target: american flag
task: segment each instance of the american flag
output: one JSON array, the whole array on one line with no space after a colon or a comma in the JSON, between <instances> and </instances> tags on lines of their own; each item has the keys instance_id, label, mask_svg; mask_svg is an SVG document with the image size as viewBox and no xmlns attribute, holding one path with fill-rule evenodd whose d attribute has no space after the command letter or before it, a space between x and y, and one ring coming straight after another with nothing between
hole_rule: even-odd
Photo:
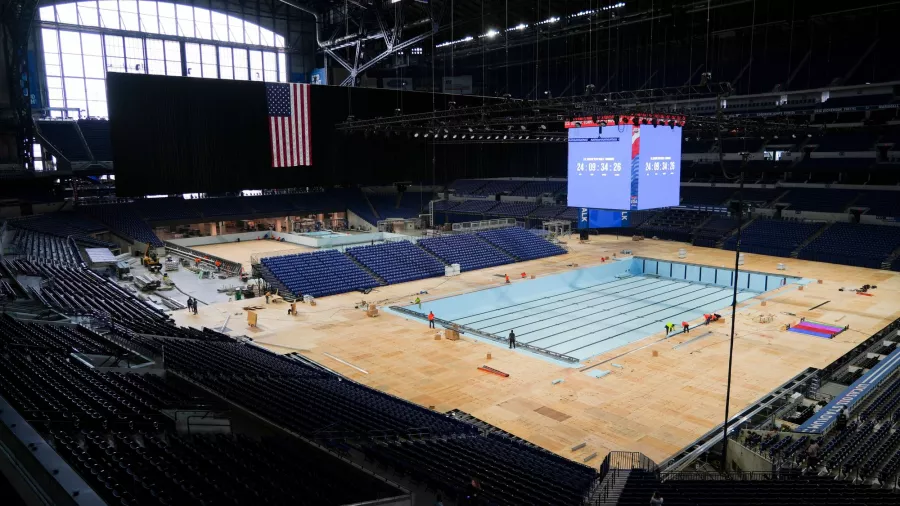
<instances>
[{"instance_id":1,"label":"american flag","mask_svg":"<svg viewBox=\"0 0 900 506\"><path fill-rule=\"evenodd\" d=\"M266 83L266 90L268 107L269 127L272 155L272 167L306 166L311 165L310 138L310 90L308 84L302 84Z\"/></svg>"}]
</instances>

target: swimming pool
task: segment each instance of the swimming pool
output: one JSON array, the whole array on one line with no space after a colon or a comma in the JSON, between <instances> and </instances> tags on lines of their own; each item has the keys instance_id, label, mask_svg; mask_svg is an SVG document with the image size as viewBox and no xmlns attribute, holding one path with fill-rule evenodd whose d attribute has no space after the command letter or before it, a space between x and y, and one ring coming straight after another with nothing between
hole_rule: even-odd
<instances>
[{"instance_id":1,"label":"swimming pool","mask_svg":"<svg viewBox=\"0 0 900 506\"><path fill-rule=\"evenodd\" d=\"M638 257L573 271L423 303L421 309L414 305L402 307L400 312L421 317L433 311L437 319L458 325L469 335L495 341L505 341L510 331L514 329L520 348L571 363L580 361L655 334L662 336L666 322L674 323L679 329L682 321L698 324L705 313L718 312L732 303L734 270L676 262L662 261ZM742 271L737 276L739 303L769 290L801 281L794 277Z\"/></svg>"}]
</instances>

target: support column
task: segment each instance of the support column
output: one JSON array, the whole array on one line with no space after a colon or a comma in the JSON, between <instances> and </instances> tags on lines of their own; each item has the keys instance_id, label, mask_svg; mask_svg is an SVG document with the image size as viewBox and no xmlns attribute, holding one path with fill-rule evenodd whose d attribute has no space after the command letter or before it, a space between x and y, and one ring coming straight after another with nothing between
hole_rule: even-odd
<instances>
[{"instance_id":1,"label":"support column","mask_svg":"<svg viewBox=\"0 0 900 506\"><path fill-rule=\"evenodd\" d=\"M282 220L280 219L276 219L275 224L275 231L278 232L282 232Z\"/></svg>"},{"instance_id":2,"label":"support column","mask_svg":"<svg viewBox=\"0 0 900 506\"><path fill-rule=\"evenodd\" d=\"M211 236L217 236L218 234L217 227L217 223L215 222L211 222L213 223L209 223L210 233Z\"/></svg>"}]
</instances>

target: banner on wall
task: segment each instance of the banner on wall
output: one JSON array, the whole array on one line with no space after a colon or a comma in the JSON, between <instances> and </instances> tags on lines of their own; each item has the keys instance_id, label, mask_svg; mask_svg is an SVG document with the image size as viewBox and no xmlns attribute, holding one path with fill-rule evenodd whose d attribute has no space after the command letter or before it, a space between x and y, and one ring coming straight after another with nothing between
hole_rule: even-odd
<instances>
[{"instance_id":1,"label":"banner on wall","mask_svg":"<svg viewBox=\"0 0 900 506\"><path fill-rule=\"evenodd\" d=\"M409 90L413 90L412 83L412 78L383 78L383 88L388 89Z\"/></svg>"},{"instance_id":2,"label":"banner on wall","mask_svg":"<svg viewBox=\"0 0 900 506\"><path fill-rule=\"evenodd\" d=\"M443 80L443 93L454 94L469 95L473 93L472 75L463 75L465 76L445 77Z\"/></svg>"},{"instance_id":3,"label":"banner on wall","mask_svg":"<svg viewBox=\"0 0 900 506\"><path fill-rule=\"evenodd\" d=\"M310 84L314 84L323 85L327 84L327 75L326 68L315 68L310 74Z\"/></svg>"}]
</instances>

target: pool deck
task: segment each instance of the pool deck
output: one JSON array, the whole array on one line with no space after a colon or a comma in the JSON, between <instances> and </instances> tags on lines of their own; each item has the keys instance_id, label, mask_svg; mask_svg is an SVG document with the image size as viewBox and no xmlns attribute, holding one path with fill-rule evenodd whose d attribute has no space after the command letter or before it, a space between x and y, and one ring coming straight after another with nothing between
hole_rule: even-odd
<instances>
[{"instance_id":1,"label":"pool deck","mask_svg":"<svg viewBox=\"0 0 900 506\"><path fill-rule=\"evenodd\" d=\"M503 286L502 274L526 272L540 278L600 264L600 258L627 248L644 257L727 268L734 266L734 252L689 246L685 243L593 237L590 243L581 245L573 238L567 255L470 272L451 278L435 278L377 288L371 294L351 293L319 299L317 306L298 305L299 316L287 316L284 303L259 311L259 328L249 329L242 306L265 303L261 300L219 303L203 308L197 317L181 310L173 315L179 324L220 328L228 317L232 335L245 335L279 353L299 352L359 382L443 412L457 408L563 456L580 461L595 451L601 457L590 462L598 465L608 450L640 451L660 462L718 424L723 417L730 317L695 332L663 340L663 330L585 360L581 366L610 371L601 378L491 342L464 336L460 341L436 340L423 321L383 312L373 319L354 306L363 299L385 306L411 304L420 290L423 302ZM745 301L738 306L731 405L734 414L809 366L823 367L900 315L900 273L748 254L743 269L821 280L802 287L785 286ZM831 340L779 330L786 323L793 323L802 316L823 323L851 327ZM838 288L855 288L865 284L878 285L873 297L861 297ZM484 364L511 374L506 379L476 370ZM774 315L772 323L758 323L760 313ZM513 285L535 283L531 279L513 279ZM686 248L687 259L678 259L677 249ZM789 267L786 273L775 269L779 262ZM573 453L570 448L581 443L586 445Z\"/></svg>"}]
</instances>

